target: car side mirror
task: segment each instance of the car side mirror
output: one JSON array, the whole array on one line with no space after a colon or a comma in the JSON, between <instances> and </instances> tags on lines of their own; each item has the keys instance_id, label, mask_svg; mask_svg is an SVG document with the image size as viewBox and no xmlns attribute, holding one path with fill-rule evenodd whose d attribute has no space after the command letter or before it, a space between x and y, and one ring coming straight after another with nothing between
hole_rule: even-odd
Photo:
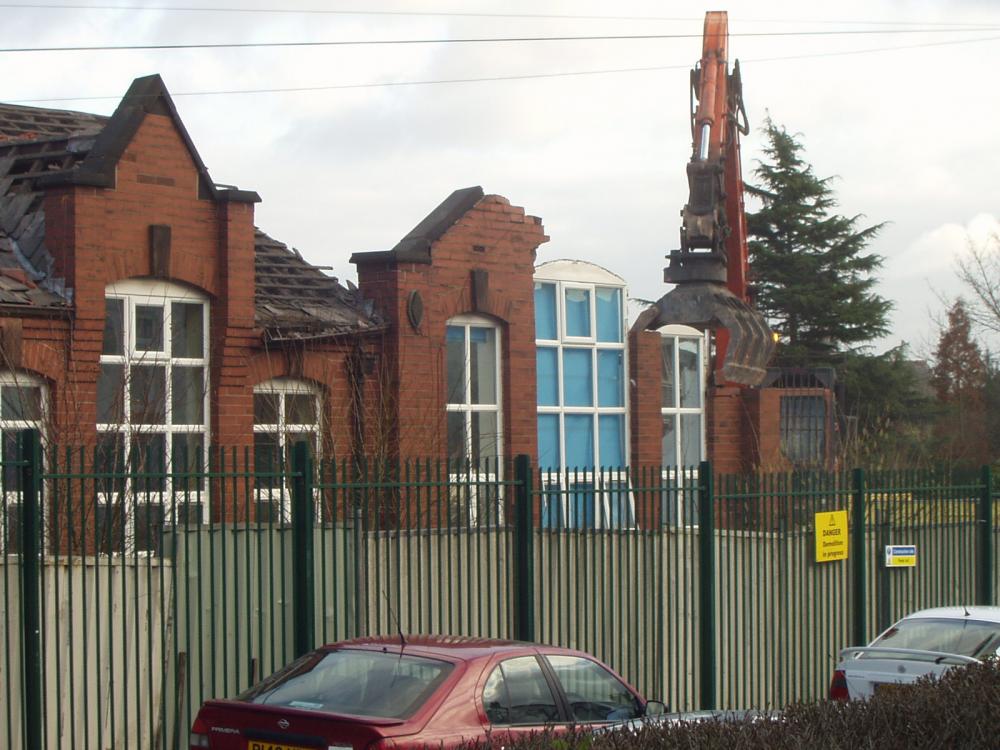
<instances>
[{"instance_id":1,"label":"car side mirror","mask_svg":"<svg viewBox=\"0 0 1000 750\"><path fill-rule=\"evenodd\" d=\"M645 717L654 717L661 716L668 712L666 704L660 701L651 700L646 703L644 714Z\"/></svg>"}]
</instances>

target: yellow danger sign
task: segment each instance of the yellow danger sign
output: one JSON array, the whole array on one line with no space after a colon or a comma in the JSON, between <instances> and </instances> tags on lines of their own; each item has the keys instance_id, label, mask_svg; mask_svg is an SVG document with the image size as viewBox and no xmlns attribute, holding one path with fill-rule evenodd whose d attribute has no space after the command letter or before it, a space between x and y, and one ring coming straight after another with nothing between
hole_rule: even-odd
<instances>
[{"instance_id":1,"label":"yellow danger sign","mask_svg":"<svg viewBox=\"0 0 1000 750\"><path fill-rule=\"evenodd\" d=\"M848 559L848 514L846 510L822 512L815 513L815 562L827 562Z\"/></svg>"}]
</instances>

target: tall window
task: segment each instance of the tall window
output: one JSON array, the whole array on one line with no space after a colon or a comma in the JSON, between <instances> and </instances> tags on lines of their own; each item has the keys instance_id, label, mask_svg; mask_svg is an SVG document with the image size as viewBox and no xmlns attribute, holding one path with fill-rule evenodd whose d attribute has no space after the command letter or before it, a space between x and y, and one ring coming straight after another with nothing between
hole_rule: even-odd
<instances>
[{"instance_id":1,"label":"tall window","mask_svg":"<svg viewBox=\"0 0 1000 750\"><path fill-rule=\"evenodd\" d=\"M452 477L452 505L470 524L495 523L499 520L497 482L502 454L501 345L500 329L487 319L474 316L459 316L449 320L446 329L446 429L447 451Z\"/></svg>"},{"instance_id":2,"label":"tall window","mask_svg":"<svg viewBox=\"0 0 1000 750\"><path fill-rule=\"evenodd\" d=\"M284 378L277 378L256 386L254 390L254 451L256 495L256 519L262 521L290 521L290 501L292 449L297 442L306 441L313 456L319 456L320 440L320 402L316 388L307 382Z\"/></svg>"},{"instance_id":3,"label":"tall window","mask_svg":"<svg viewBox=\"0 0 1000 750\"><path fill-rule=\"evenodd\" d=\"M826 458L826 438L828 423L826 400L822 395L780 395L780 426L781 448L783 455L797 465L822 465Z\"/></svg>"},{"instance_id":4,"label":"tall window","mask_svg":"<svg viewBox=\"0 0 1000 750\"><path fill-rule=\"evenodd\" d=\"M540 266L535 278L536 356L539 467L548 472L565 472L565 487L553 480L544 506L543 522L550 526L601 528L633 524L632 503L625 476L620 470L627 462L626 408L627 403L624 307L624 283L620 278L592 264L558 261Z\"/></svg>"},{"instance_id":5,"label":"tall window","mask_svg":"<svg viewBox=\"0 0 1000 750\"><path fill-rule=\"evenodd\" d=\"M684 326L667 326L661 330L661 372L662 464L668 486L684 488L693 485L697 467L705 455L704 444L705 336L698 331ZM671 523L696 524L696 506L689 499L685 488L667 499L667 518Z\"/></svg>"},{"instance_id":6,"label":"tall window","mask_svg":"<svg viewBox=\"0 0 1000 750\"><path fill-rule=\"evenodd\" d=\"M2 437L2 453L0 459L2 466L2 512L0 516L0 554L12 554L20 552L21 514L21 477L20 468L14 464L18 455L18 434L21 430L30 429L42 430L42 423L45 412L45 391L41 380L26 373L0 372L0 433Z\"/></svg>"},{"instance_id":7,"label":"tall window","mask_svg":"<svg viewBox=\"0 0 1000 750\"><path fill-rule=\"evenodd\" d=\"M164 282L132 281L111 285L106 289L104 334L97 387L98 472L107 475L101 479L96 521L99 544L103 552L158 551L163 524L200 524L207 516L203 470L206 456L208 413L208 303L202 295L184 287Z\"/></svg>"}]
</instances>

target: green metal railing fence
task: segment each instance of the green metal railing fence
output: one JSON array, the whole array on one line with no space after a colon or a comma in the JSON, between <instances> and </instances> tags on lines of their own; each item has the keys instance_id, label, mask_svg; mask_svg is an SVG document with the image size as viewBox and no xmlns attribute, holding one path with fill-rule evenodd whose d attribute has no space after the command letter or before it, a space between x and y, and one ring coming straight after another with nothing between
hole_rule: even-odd
<instances>
[{"instance_id":1,"label":"green metal railing fence","mask_svg":"<svg viewBox=\"0 0 1000 750\"><path fill-rule=\"evenodd\" d=\"M362 465L314 460L304 443L266 462L249 450L212 450L201 462L172 457L182 471L82 450L40 450L35 434L23 434L18 456L2 456L0 513L0 747L93 749L186 748L187 730L203 699L237 694L316 644L379 633L439 633L534 640L584 649L609 663L647 695L665 699L672 708L773 706L823 697L840 648L867 641L892 620L913 609L946 604L993 603L997 582L994 546L999 532L989 469L966 476L916 472L820 472L742 477L714 476L708 463L685 470L645 467L541 472L524 455L509 463L457 467L441 461ZM845 511L850 535L847 560L815 562L816 512ZM890 570L882 560L886 544L915 545L917 566Z\"/></svg>"}]
</instances>

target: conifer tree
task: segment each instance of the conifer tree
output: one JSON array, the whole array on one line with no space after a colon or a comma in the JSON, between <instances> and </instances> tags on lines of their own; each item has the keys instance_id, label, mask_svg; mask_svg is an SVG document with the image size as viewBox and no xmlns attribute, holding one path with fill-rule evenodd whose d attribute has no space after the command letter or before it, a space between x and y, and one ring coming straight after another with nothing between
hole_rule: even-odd
<instances>
[{"instance_id":1,"label":"conifer tree","mask_svg":"<svg viewBox=\"0 0 1000 750\"><path fill-rule=\"evenodd\" d=\"M764 150L766 157L754 171L758 184L746 185L747 192L762 203L760 210L747 214L751 269L758 289L756 304L782 338L775 357L778 365L818 365L836 361L841 353L854 351L888 331L887 316L892 303L873 292L882 258L865 250L883 227L882 223L859 229L859 216L847 217L834 213L837 202L828 177L819 179L802 156L803 147L795 137L768 119L763 127L768 143Z\"/></svg>"},{"instance_id":2,"label":"conifer tree","mask_svg":"<svg viewBox=\"0 0 1000 750\"><path fill-rule=\"evenodd\" d=\"M988 371L986 360L971 334L971 322L964 303L960 298L948 311L946 328L941 332L935 352L935 365L932 372L932 384L944 411L936 426L942 454L953 461L977 464L989 461L989 454L986 406Z\"/></svg>"}]
</instances>

